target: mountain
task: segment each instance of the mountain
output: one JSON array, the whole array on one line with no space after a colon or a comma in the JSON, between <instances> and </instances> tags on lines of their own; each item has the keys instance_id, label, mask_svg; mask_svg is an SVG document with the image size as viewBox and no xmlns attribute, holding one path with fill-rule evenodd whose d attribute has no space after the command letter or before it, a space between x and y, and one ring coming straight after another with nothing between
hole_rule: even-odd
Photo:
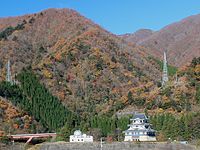
<instances>
[{"instance_id":1,"label":"mountain","mask_svg":"<svg viewBox=\"0 0 200 150\"><path fill-rule=\"evenodd\" d=\"M184 19L180 21L169 25L160 30L155 32L151 35L138 41L136 41L136 44L142 46L146 47L147 53L148 53L160 59L162 59L163 55L163 52L166 51L168 56L168 61L169 63L178 67L183 66L190 62L195 57L196 57L200 56L200 15L195 15ZM135 42L135 40L134 40L130 42ZM124 38L127 39L127 37Z\"/></svg>"},{"instance_id":2,"label":"mountain","mask_svg":"<svg viewBox=\"0 0 200 150\"><path fill-rule=\"evenodd\" d=\"M120 35L118 36L124 39L124 40L128 42L133 44L137 44L137 43L142 41L147 38L153 34L153 31L149 29L141 29L132 34L130 33L122 35Z\"/></svg>"},{"instance_id":3,"label":"mountain","mask_svg":"<svg viewBox=\"0 0 200 150\"><path fill-rule=\"evenodd\" d=\"M49 131L54 131L59 129L65 140L75 129L79 128L85 131L93 131L94 134L100 135L105 137L110 134L114 134L117 128L125 130L127 126L129 118L120 120L115 114L128 110L132 112L136 110L140 111L144 111L152 115L159 113L170 113L179 116L187 114L189 112L199 112L199 58L193 59L192 63L186 67L179 68L177 74L177 79L174 75L176 68L169 69L170 75L170 80L166 86L162 88L160 82L162 66L162 62L151 54L151 46L145 48L144 42L159 32L143 31L139 31L135 35L139 41L135 44L131 44L122 38L107 31L75 11L68 9L49 9L38 13L18 17L4 18L0 18L0 81L4 81L6 76L6 64L9 59L11 62L11 72L16 84L12 84L5 82L0 82L0 96L4 97L3 107L5 103L15 108L8 110L1 107L4 117L13 112L22 112L13 122L20 126L23 122L23 116L28 114L43 127L38 130ZM160 132L162 123L167 122L170 127L174 125L168 120L175 120L164 114L165 121L159 116L154 118L154 123ZM170 137L177 140L179 135L174 135L172 128L162 128L166 140ZM184 123L184 128L191 129L199 124L197 116L194 121ZM32 127L24 130L37 131L36 124ZM188 133L197 133L198 127L195 130ZM161 120L163 121L160 125L156 122ZM163 53L157 50L155 54ZM189 137L183 139L192 139ZM33 124L30 119L30 124Z\"/></svg>"},{"instance_id":4,"label":"mountain","mask_svg":"<svg viewBox=\"0 0 200 150\"><path fill-rule=\"evenodd\" d=\"M41 82L56 96L72 111L79 111L82 113L88 112L90 107L91 111L105 113L113 110L117 102L121 102L123 97L126 97L130 88L144 85L149 82L160 81L160 72L159 65L152 59L150 60L143 47L137 46L134 47L129 45L123 40L117 36L103 29L88 19L82 16L74 10L66 9L49 9L39 13L18 17L4 18L0 19L0 67L2 71L0 77L4 81L6 74L5 66L9 58L11 60L12 72L14 79L14 74L18 74L23 67L31 67L38 76ZM128 105L126 101L123 101L124 106Z\"/></svg>"}]
</instances>

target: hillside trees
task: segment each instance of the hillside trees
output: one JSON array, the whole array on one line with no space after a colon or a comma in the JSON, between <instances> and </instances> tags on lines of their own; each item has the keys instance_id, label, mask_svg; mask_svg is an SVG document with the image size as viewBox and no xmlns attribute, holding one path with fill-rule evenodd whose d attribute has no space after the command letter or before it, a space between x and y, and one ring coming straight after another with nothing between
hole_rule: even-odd
<instances>
[{"instance_id":1,"label":"hillside trees","mask_svg":"<svg viewBox=\"0 0 200 150\"><path fill-rule=\"evenodd\" d=\"M118 118L117 116L113 116L111 117L104 115L93 115L95 116L91 116L86 119L82 118L72 118L70 119L74 119L73 122L69 123L66 123L59 131L60 136L59 137L58 139L67 140L69 137L69 135L73 134L74 131L78 129L84 132L84 133L88 133L93 136L95 140L100 140L100 137L108 137L108 136L115 140L119 140L123 138L123 133L121 132L127 129L127 125L129 124L130 116L122 117ZM75 126L73 123L74 121L76 121L79 120L76 124Z\"/></svg>"},{"instance_id":2,"label":"hillside trees","mask_svg":"<svg viewBox=\"0 0 200 150\"><path fill-rule=\"evenodd\" d=\"M36 120L42 123L48 130L53 131L64 125L66 121L70 121L74 119L71 119L72 113L66 109L56 97L52 96L50 92L43 86L45 85L40 84L38 78L34 75L32 71L27 70L23 70L18 76L18 80L20 81L20 86L16 85L11 85L10 83L2 82L0 85L0 95L4 97L6 97L12 101L12 103L19 106L30 113L30 114L34 116Z\"/></svg>"},{"instance_id":3,"label":"hillside trees","mask_svg":"<svg viewBox=\"0 0 200 150\"><path fill-rule=\"evenodd\" d=\"M154 63L155 61L157 66L158 64L158 67L161 71L163 68L163 62L158 59L155 58L151 56L149 56L148 59L153 61ZM176 74L177 70L177 68L173 66L169 65L168 66L168 70L169 76L172 76Z\"/></svg>"},{"instance_id":4,"label":"hillside trees","mask_svg":"<svg viewBox=\"0 0 200 150\"><path fill-rule=\"evenodd\" d=\"M23 70L18 76L18 78L21 84L21 88L23 89L24 94L28 97L30 97L32 103L31 107L32 109L32 113L36 118L42 122L42 124L46 124L47 127L51 130L57 129L58 128L64 125L64 124L67 120L67 117L72 114L60 103L60 102L57 97L52 96L50 92L42 85L40 84L38 79L37 78L32 72L27 70Z\"/></svg>"},{"instance_id":5,"label":"hillside trees","mask_svg":"<svg viewBox=\"0 0 200 150\"><path fill-rule=\"evenodd\" d=\"M199 138L199 131L200 127L199 122L199 113L193 114L195 113L192 113L190 114L183 115L179 117L175 117L174 115L170 114L158 114L154 116L152 116L150 120L153 126L158 132L158 138L159 136L160 135L164 135L166 141L169 138L173 140L190 140ZM158 140L160 140L159 138Z\"/></svg>"},{"instance_id":6,"label":"hillside trees","mask_svg":"<svg viewBox=\"0 0 200 150\"><path fill-rule=\"evenodd\" d=\"M127 126L129 122L130 117L129 116L127 117L123 117L119 118L116 116L111 117L105 116L100 116L96 115L92 117L91 117L89 121L89 128L94 129L100 129L102 136L105 137L112 134L113 138L117 139L117 135L118 137L120 133L121 135L121 131L123 131L127 129Z\"/></svg>"},{"instance_id":7,"label":"hillside trees","mask_svg":"<svg viewBox=\"0 0 200 150\"><path fill-rule=\"evenodd\" d=\"M129 105L132 104L136 106L140 107L144 105L146 101L146 99L141 97L134 97L132 93L132 92L129 91L128 94L127 98L128 96L128 103Z\"/></svg>"},{"instance_id":8,"label":"hillside trees","mask_svg":"<svg viewBox=\"0 0 200 150\"><path fill-rule=\"evenodd\" d=\"M49 131L54 131L60 128L60 133L64 135L63 139L64 138L68 137L74 130L79 129L86 132L91 131L95 129L99 129L102 136L107 137L105 136L112 135L116 138L118 133L117 130L122 131L126 129L129 122L129 117L123 117L119 119L116 116L112 117L104 115L84 116L79 116L77 111L73 113L66 109L59 100L59 99L55 97L41 84L35 74L32 71L24 69L17 77L21 85L13 85L7 82L0 82L0 96L8 98L14 105L18 106L29 113L31 115L39 122Z\"/></svg>"},{"instance_id":9,"label":"hillside trees","mask_svg":"<svg viewBox=\"0 0 200 150\"><path fill-rule=\"evenodd\" d=\"M200 103L200 83L198 86L197 84L196 91L196 99L197 103Z\"/></svg>"},{"instance_id":10,"label":"hillside trees","mask_svg":"<svg viewBox=\"0 0 200 150\"><path fill-rule=\"evenodd\" d=\"M24 28L24 24L25 26L26 22L24 19L23 23L19 24L18 25L14 27L10 26L6 28L6 29L1 32L0 33L0 40L5 39L6 40L8 36L10 36L14 31L19 30L23 30Z\"/></svg>"}]
</instances>

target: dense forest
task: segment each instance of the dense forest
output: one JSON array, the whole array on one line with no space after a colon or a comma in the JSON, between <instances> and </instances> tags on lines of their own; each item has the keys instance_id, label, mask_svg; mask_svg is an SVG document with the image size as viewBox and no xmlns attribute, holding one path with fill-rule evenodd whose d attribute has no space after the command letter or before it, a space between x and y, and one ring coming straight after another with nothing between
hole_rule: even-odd
<instances>
[{"instance_id":1,"label":"dense forest","mask_svg":"<svg viewBox=\"0 0 200 150\"><path fill-rule=\"evenodd\" d=\"M159 141L165 141L170 139L173 140L190 140L199 139L200 137L199 133L200 129L200 114L198 113L188 113L190 114L183 115L178 117L171 114L159 114L151 117L151 122L153 126L157 131L157 137Z\"/></svg>"},{"instance_id":2,"label":"dense forest","mask_svg":"<svg viewBox=\"0 0 200 150\"><path fill-rule=\"evenodd\" d=\"M0 82L0 96L4 97L12 102L14 105L19 107L33 117L43 126L44 130L50 132L55 131L59 133L58 139L67 140L72 132L79 129L94 136L96 141L101 137L110 137L114 140L123 140L123 131L126 130L131 116L121 117L120 118L113 113L104 114L92 113L86 116L81 114L77 111L73 112L66 107L59 99L51 94L44 85L40 83L38 74L36 74L30 69L23 69L22 72L17 75L17 83ZM195 58L187 68L183 69L178 72L179 77L184 77L187 84L186 85L185 91L181 91L179 91L180 95L176 94L175 90L179 89L178 85L175 87L170 84L165 87L161 88L158 96L169 97L170 101L159 103L155 100L151 103L147 103L145 111L146 113L150 112L157 107L162 110L170 108L180 113L175 115L173 114L161 112L154 115L150 114L150 120L154 128L157 132L157 137L159 141L162 141L170 139L175 140L191 140L200 138L198 133L200 129L199 114L198 112L191 113L192 105L199 105L200 94L199 85L199 72L198 70L200 62L200 58ZM127 97L129 105L134 105L141 108L144 104L143 98L136 98L132 92L129 92ZM190 92L195 89L193 98ZM192 98L190 102L188 98ZM188 88L190 91L186 92ZM186 94L182 96L183 92Z\"/></svg>"},{"instance_id":3,"label":"dense forest","mask_svg":"<svg viewBox=\"0 0 200 150\"><path fill-rule=\"evenodd\" d=\"M196 58L194 58L189 66L185 68L179 70L177 74L179 78L183 79L177 83L170 85L170 84L163 88L162 89L160 94L165 96L166 98L169 97L170 101L163 103L164 102L157 104L154 100L154 105L151 106L155 106L156 105L162 109L163 110L167 108L171 108L179 112L181 112L180 114L158 113L150 118L152 124L155 129L157 130L158 140L166 140L170 139L175 140L190 140L199 139L200 124L199 120L200 120L199 108L200 92L200 57ZM196 109L195 111L190 111L193 110ZM181 88L183 89L185 90L181 90Z\"/></svg>"},{"instance_id":4,"label":"dense forest","mask_svg":"<svg viewBox=\"0 0 200 150\"><path fill-rule=\"evenodd\" d=\"M117 117L101 116L96 115L94 116L88 116L88 118L83 118L76 112L71 112L61 103L59 99L52 95L39 81L35 74L30 70L24 69L17 77L19 84L12 84L8 82L0 82L0 96L4 97L8 99L16 106L18 106L29 113L30 115L34 116L35 119L42 124L44 129L49 132L54 131L60 131L65 138L68 138L69 134L71 134L74 130L79 129L86 132L91 132L95 129L100 129L95 131L95 135L98 131L99 136L115 135L115 132L118 128L120 136L122 131L125 130L129 121L129 117L123 117L119 119ZM66 127L69 132L66 132ZM64 129L64 133L62 132Z\"/></svg>"},{"instance_id":5,"label":"dense forest","mask_svg":"<svg viewBox=\"0 0 200 150\"><path fill-rule=\"evenodd\" d=\"M42 125L51 131L55 130L64 125L64 124L67 120L67 118L70 118L71 113L64 107L56 97L52 96L49 92L44 86L40 84L38 79L37 78L32 72L27 70L23 70L18 76L17 78L20 83L20 86L16 84L12 84L7 82L1 82L0 85L0 96L8 98L14 105L18 106L29 113L29 114L34 116L37 121L41 122Z\"/></svg>"}]
</instances>

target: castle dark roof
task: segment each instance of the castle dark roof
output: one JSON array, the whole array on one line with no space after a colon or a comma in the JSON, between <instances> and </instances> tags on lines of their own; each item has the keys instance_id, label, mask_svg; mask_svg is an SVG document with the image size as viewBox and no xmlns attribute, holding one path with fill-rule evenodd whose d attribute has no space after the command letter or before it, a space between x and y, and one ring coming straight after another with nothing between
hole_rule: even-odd
<instances>
[{"instance_id":1,"label":"castle dark roof","mask_svg":"<svg viewBox=\"0 0 200 150\"><path fill-rule=\"evenodd\" d=\"M133 119L139 118L140 119L145 119L143 120L147 119L146 115L141 113L136 113L133 117Z\"/></svg>"}]
</instances>

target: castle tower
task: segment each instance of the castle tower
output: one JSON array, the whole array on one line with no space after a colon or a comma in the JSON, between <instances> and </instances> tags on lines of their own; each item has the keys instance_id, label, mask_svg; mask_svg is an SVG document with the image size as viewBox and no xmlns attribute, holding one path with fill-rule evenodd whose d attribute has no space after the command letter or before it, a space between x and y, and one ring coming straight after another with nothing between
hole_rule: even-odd
<instances>
[{"instance_id":1,"label":"castle tower","mask_svg":"<svg viewBox=\"0 0 200 150\"><path fill-rule=\"evenodd\" d=\"M10 61L9 59L6 66L7 70L6 81L9 82L13 83L12 82L11 74L10 65Z\"/></svg>"},{"instance_id":2,"label":"castle tower","mask_svg":"<svg viewBox=\"0 0 200 150\"><path fill-rule=\"evenodd\" d=\"M125 137L124 141L149 141L153 142L151 141L156 141L156 131L151 128L151 123L150 125L149 120L145 114L137 113L132 117L134 118L130 119L132 122L132 123L128 125L130 127L122 133L125 133Z\"/></svg>"},{"instance_id":3,"label":"castle tower","mask_svg":"<svg viewBox=\"0 0 200 150\"><path fill-rule=\"evenodd\" d=\"M166 82L170 79L168 79L168 74L167 61L166 52L164 52L164 57L163 64L163 68L162 81L162 86L165 86Z\"/></svg>"}]
</instances>

